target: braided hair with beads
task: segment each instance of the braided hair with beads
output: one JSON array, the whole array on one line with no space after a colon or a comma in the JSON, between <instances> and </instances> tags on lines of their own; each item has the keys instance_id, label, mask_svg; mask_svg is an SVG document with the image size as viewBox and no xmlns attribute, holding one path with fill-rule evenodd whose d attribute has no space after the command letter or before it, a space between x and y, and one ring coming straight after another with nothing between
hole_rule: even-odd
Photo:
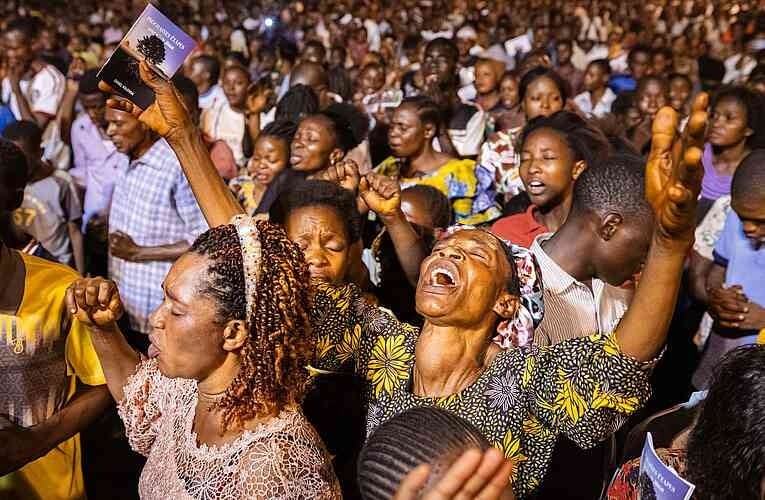
<instances>
[{"instance_id":1,"label":"braided hair with beads","mask_svg":"<svg viewBox=\"0 0 765 500\"><path fill-rule=\"evenodd\" d=\"M306 368L313 356L315 345L310 326L310 280L307 266L297 245L289 241L283 229L266 221L258 221L257 225L262 255L259 280L256 288L255 309L251 317L246 318L246 290L241 246L236 228L232 225L219 226L201 235L192 246L191 251L210 258L206 287L200 291L214 298L218 304L219 321L224 324L230 320L247 318L249 338L240 352L240 370L216 406L223 411L224 424L228 427L237 427L256 417L274 416L287 407L301 403L307 387L308 375Z\"/></svg>"}]
</instances>

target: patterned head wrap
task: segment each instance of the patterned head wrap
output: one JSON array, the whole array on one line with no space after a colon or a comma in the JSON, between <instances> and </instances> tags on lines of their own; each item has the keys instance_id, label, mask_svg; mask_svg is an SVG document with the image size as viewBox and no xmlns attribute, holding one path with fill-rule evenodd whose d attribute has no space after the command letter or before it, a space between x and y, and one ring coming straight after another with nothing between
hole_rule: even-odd
<instances>
[{"instance_id":1,"label":"patterned head wrap","mask_svg":"<svg viewBox=\"0 0 765 500\"><path fill-rule=\"evenodd\" d=\"M533 342L534 330L542 321L544 314L542 274L536 258L530 250L513 244L485 231L499 240L503 245L509 261L514 264L515 272L518 279L520 294L519 299L520 303L513 317L501 321L497 327L497 335L492 339L495 343L504 349L512 347L521 347L529 345ZM441 239L448 238L458 231L468 229L480 229L466 225L459 225L448 228L442 235Z\"/></svg>"}]
</instances>

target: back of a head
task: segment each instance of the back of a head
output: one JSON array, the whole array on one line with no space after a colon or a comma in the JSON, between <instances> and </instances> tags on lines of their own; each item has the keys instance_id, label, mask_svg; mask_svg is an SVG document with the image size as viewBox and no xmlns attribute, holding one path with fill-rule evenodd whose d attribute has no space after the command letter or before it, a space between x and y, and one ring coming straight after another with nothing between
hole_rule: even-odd
<instances>
[{"instance_id":1,"label":"back of a head","mask_svg":"<svg viewBox=\"0 0 765 500\"><path fill-rule=\"evenodd\" d=\"M451 203L446 195L441 191L432 186L424 184L420 184L409 187L402 192L402 202L405 197L413 196L419 198L423 204L428 210L433 224L433 228L438 229L446 229L452 225L453 215L453 211Z\"/></svg>"},{"instance_id":2,"label":"back of a head","mask_svg":"<svg viewBox=\"0 0 765 500\"><path fill-rule=\"evenodd\" d=\"M745 205L749 207L765 207L765 149L756 149L744 158L737 168L734 174L731 187L731 198L735 204Z\"/></svg>"},{"instance_id":3,"label":"back of a head","mask_svg":"<svg viewBox=\"0 0 765 500\"><path fill-rule=\"evenodd\" d=\"M431 407L422 407L403 412L378 427L372 434L361 452L358 463L358 481L363 500L390 500L395 494L400 483L408 473L423 463L431 465L431 472L424 490L432 487L454 461L464 452L470 449L488 450L490 446L479 430L463 419L445 410Z\"/></svg>"},{"instance_id":4,"label":"back of a head","mask_svg":"<svg viewBox=\"0 0 765 500\"><path fill-rule=\"evenodd\" d=\"M523 130L521 138L521 144L534 132L541 129L551 129L562 135L572 152L575 161L583 160L588 166L593 166L602 162L611 154L611 148L608 140L602 131L585 120L575 113L563 110L546 117L542 116L532 119Z\"/></svg>"},{"instance_id":5,"label":"back of a head","mask_svg":"<svg viewBox=\"0 0 765 500\"><path fill-rule=\"evenodd\" d=\"M0 182L6 189L10 188L12 190L22 189L27 184L29 173L27 160L23 152L14 144L8 140L0 138ZM10 211L18 207L14 206L21 203L21 199L16 200L1 200L0 211L6 210Z\"/></svg>"},{"instance_id":6,"label":"back of a head","mask_svg":"<svg viewBox=\"0 0 765 500\"><path fill-rule=\"evenodd\" d=\"M9 22L6 27L6 33L17 32L22 34L28 42L32 42L37 36L39 32L38 24L34 18L28 17L17 17Z\"/></svg>"},{"instance_id":7,"label":"back of a head","mask_svg":"<svg viewBox=\"0 0 765 500\"><path fill-rule=\"evenodd\" d=\"M650 206L645 198L645 162L641 157L624 153L612 155L598 164L592 165L580 175L574 187L574 197L572 214L584 214L593 212L601 216L611 213L621 215L625 222L648 224L653 221L653 213Z\"/></svg>"},{"instance_id":8,"label":"back of a head","mask_svg":"<svg viewBox=\"0 0 765 500\"><path fill-rule=\"evenodd\" d=\"M10 124L4 129L2 134L5 139L19 143L23 143L33 149L40 146L42 139L42 129L34 122L25 120L21 120Z\"/></svg>"},{"instance_id":9,"label":"back of a head","mask_svg":"<svg viewBox=\"0 0 765 500\"><path fill-rule=\"evenodd\" d=\"M187 105L193 105L195 110L198 105L199 93L195 84L188 78L179 72L172 78L172 82L183 98Z\"/></svg>"},{"instance_id":10,"label":"back of a head","mask_svg":"<svg viewBox=\"0 0 765 500\"><path fill-rule=\"evenodd\" d=\"M304 117L318 112L320 107L319 101L318 97L310 86L299 84L291 87L278 103L276 109L275 120L285 120L297 123Z\"/></svg>"},{"instance_id":11,"label":"back of a head","mask_svg":"<svg viewBox=\"0 0 765 500\"><path fill-rule=\"evenodd\" d=\"M214 84L218 82L220 78L220 74L221 70L220 63L217 57L207 54L202 54L197 56L193 59L193 63L201 64L210 75L210 82Z\"/></svg>"},{"instance_id":12,"label":"back of a head","mask_svg":"<svg viewBox=\"0 0 765 500\"><path fill-rule=\"evenodd\" d=\"M366 115L351 104L345 103L333 103L322 111L321 114L327 117L333 122L338 140L338 145L343 151L348 152L357 146L365 139L369 126L369 121Z\"/></svg>"},{"instance_id":13,"label":"back of a head","mask_svg":"<svg viewBox=\"0 0 765 500\"><path fill-rule=\"evenodd\" d=\"M718 366L707 396L690 436L687 451L686 478L697 486L693 497L702 500L760 500L765 472L765 373L765 345L752 345L737 349L728 354Z\"/></svg>"},{"instance_id":14,"label":"back of a head","mask_svg":"<svg viewBox=\"0 0 765 500\"><path fill-rule=\"evenodd\" d=\"M97 75L98 75L98 70L92 69L84 72L82 77L79 82L79 93L83 95L91 95L98 94L102 93L98 86L100 80Z\"/></svg>"},{"instance_id":15,"label":"back of a head","mask_svg":"<svg viewBox=\"0 0 765 500\"><path fill-rule=\"evenodd\" d=\"M290 85L304 84L315 89L315 88L328 85L328 76L326 71L322 65L308 61L304 61L296 65L291 74L290 81Z\"/></svg>"}]
</instances>

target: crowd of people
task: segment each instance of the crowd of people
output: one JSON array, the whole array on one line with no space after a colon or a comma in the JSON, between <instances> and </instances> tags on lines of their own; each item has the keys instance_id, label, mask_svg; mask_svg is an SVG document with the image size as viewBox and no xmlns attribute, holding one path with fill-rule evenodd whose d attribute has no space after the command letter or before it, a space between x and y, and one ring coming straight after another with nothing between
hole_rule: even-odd
<instances>
[{"instance_id":1,"label":"crowd of people","mask_svg":"<svg viewBox=\"0 0 765 500\"><path fill-rule=\"evenodd\" d=\"M198 43L176 76L167 81L141 62L140 77L156 96L145 110L99 79L98 72L145 6L143 0L108 6L95 2L8 0L0 12L0 499L299 499L650 499L639 457L649 432L661 460L695 485L694 499L765 499L765 223L765 4L754 0L617 2L593 0L309 0L274 2L203 0L153 2Z\"/></svg>"}]
</instances>

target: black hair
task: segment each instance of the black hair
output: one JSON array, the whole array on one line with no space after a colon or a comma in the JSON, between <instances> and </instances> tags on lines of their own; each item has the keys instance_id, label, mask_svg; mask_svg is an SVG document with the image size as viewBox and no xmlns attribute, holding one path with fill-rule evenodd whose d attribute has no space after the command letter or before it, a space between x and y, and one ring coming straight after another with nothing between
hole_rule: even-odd
<instances>
[{"instance_id":1,"label":"black hair","mask_svg":"<svg viewBox=\"0 0 765 500\"><path fill-rule=\"evenodd\" d=\"M431 487L464 452L470 449L488 450L491 446L479 430L469 422L448 411L433 407L420 407L403 412L379 426L372 434L361 452L358 462L358 481L363 500L389 500L395 495L400 483L408 473L423 463L431 465L431 471L425 489Z\"/></svg>"},{"instance_id":2,"label":"black hair","mask_svg":"<svg viewBox=\"0 0 765 500\"><path fill-rule=\"evenodd\" d=\"M541 66L537 66L525 73L521 79L519 86L519 95L520 101L523 101L530 85L540 78L548 78L555 84L559 91L563 102L565 103L571 95L570 86L555 70Z\"/></svg>"},{"instance_id":3,"label":"black hair","mask_svg":"<svg viewBox=\"0 0 765 500\"><path fill-rule=\"evenodd\" d=\"M286 142L288 148L296 132L297 127L294 122L283 120L275 120L263 128L260 132L258 138L267 136L271 137L275 137Z\"/></svg>"},{"instance_id":4,"label":"black hair","mask_svg":"<svg viewBox=\"0 0 765 500\"><path fill-rule=\"evenodd\" d=\"M685 81L691 90L693 89L693 84L691 78L686 75L682 73L678 73L676 72L668 75L667 80L668 83L676 79L681 79Z\"/></svg>"},{"instance_id":5,"label":"black hair","mask_svg":"<svg viewBox=\"0 0 765 500\"><path fill-rule=\"evenodd\" d=\"M210 79L214 84L218 82L220 78L221 67L218 58L211 55L206 54L197 55L193 60L194 63L200 63L204 66L206 70L210 75Z\"/></svg>"},{"instance_id":6,"label":"black hair","mask_svg":"<svg viewBox=\"0 0 765 500\"><path fill-rule=\"evenodd\" d=\"M733 177L731 188L731 197L734 202L743 202L757 206L765 206L765 149L755 149L746 156L737 167Z\"/></svg>"},{"instance_id":7,"label":"black hair","mask_svg":"<svg viewBox=\"0 0 765 500\"><path fill-rule=\"evenodd\" d=\"M432 39L426 46L425 52L428 52L437 48L447 51L447 55L455 64L459 59L459 51L457 46L453 40L442 37Z\"/></svg>"},{"instance_id":8,"label":"black hair","mask_svg":"<svg viewBox=\"0 0 765 500\"><path fill-rule=\"evenodd\" d=\"M442 121L442 109L429 97L420 95L406 98L402 102L399 107L406 105L414 107L419 119L422 124L432 124L436 129L435 133L438 134L440 125Z\"/></svg>"},{"instance_id":9,"label":"black hair","mask_svg":"<svg viewBox=\"0 0 765 500\"><path fill-rule=\"evenodd\" d=\"M16 31L22 34L28 42L31 42L37 38L39 30L38 28L38 24L34 19L27 17L17 17L9 22L6 27L6 33L8 33Z\"/></svg>"},{"instance_id":10,"label":"black hair","mask_svg":"<svg viewBox=\"0 0 765 500\"><path fill-rule=\"evenodd\" d=\"M653 50L649 47L645 45L636 45L629 52L627 60L628 64L633 60L636 54L641 52L646 54L651 58L653 54Z\"/></svg>"},{"instance_id":11,"label":"black hair","mask_svg":"<svg viewBox=\"0 0 765 500\"><path fill-rule=\"evenodd\" d=\"M269 45L263 45L258 48L256 52L256 57L261 60L264 56L269 55L273 56L275 59L277 56L277 51L273 46Z\"/></svg>"},{"instance_id":12,"label":"black hair","mask_svg":"<svg viewBox=\"0 0 765 500\"><path fill-rule=\"evenodd\" d=\"M402 194L407 193L420 197L428 209L434 228L445 229L452 225L453 215L452 206L447 196L442 192L434 187L423 184L418 184L405 189Z\"/></svg>"},{"instance_id":13,"label":"black hair","mask_svg":"<svg viewBox=\"0 0 765 500\"><path fill-rule=\"evenodd\" d=\"M98 85L100 80L97 75L98 75L98 70L92 69L84 72L79 82L79 93L83 95L88 95L101 94L106 95L99 89Z\"/></svg>"},{"instance_id":14,"label":"black hair","mask_svg":"<svg viewBox=\"0 0 765 500\"><path fill-rule=\"evenodd\" d=\"M602 216L611 213L621 214L625 220L628 218L643 222L652 220L652 209L645 199L645 161L640 157L633 154L614 154L598 164L591 165L580 175L574 187L574 196L572 213L581 214L592 212Z\"/></svg>"},{"instance_id":15,"label":"black hair","mask_svg":"<svg viewBox=\"0 0 765 500\"><path fill-rule=\"evenodd\" d=\"M765 475L765 376L765 345L750 345L731 351L718 365L706 399L703 403L695 425L690 435L687 450L686 478L697 486L693 497L702 500L755 500L760 498L762 480Z\"/></svg>"},{"instance_id":16,"label":"black hair","mask_svg":"<svg viewBox=\"0 0 765 500\"><path fill-rule=\"evenodd\" d=\"M562 136L572 153L575 162L582 160L590 167L600 163L606 159L611 153L610 143L601 130L595 127L575 113L563 110L546 117L542 116L533 119L525 126L521 135L521 146L536 131L543 129L549 129L558 133Z\"/></svg>"},{"instance_id":17,"label":"black hair","mask_svg":"<svg viewBox=\"0 0 765 500\"><path fill-rule=\"evenodd\" d=\"M308 40L305 44L303 51L304 52L310 47L320 50L321 50L324 55L324 59L326 59L326 49L324 45L320 42L316 40Z\"/></svg>"},{"instance_id":18,"label":"black hair","mask_svg":"<svg viewBox=\"0 0 765 500\"><path fill-rule=\"evenodd\" d=\"M42 129L34 122L25 120L21 120L7 125L2 134L5 139L12 141L21 141L32 146L40 146L42 141Z\"/></svg>"},{"instance_id":19,"label":"black hair","mask_svg":"<svg viewBox=\"0 0 765 500\"><path fill-rule=\"evenodd\" d=\"M411 33L404 38L402 46L402 50L412 50L416 49L419 45L421 43L422 39L420 35L416 33Z\"/></svg>"},{"instance_id":20,"label":"black hair","mask_svg":"<svg viewBox=\"0 0 765 500\"><path fill-rule=\"evenodd\" d=\"M239 66L250 75L246 68L248 67L248 62L247 58L243 53L236 51L227 51L224 56L224 60L232 60L236 63L234 67Z\"/></svg>"},{"instance_id":21,"label":"black hair","mask_svg":"<svg viewBox=\"0 0 765 500\"><path fill-rule=\"evenodd\" d=\"M248 69L248 65L242 54L238 52L229 52L226 57L234 60L235 63L224 68L222 73L224 76L226 72L234 70L239 71L246 75L248 81L252 79L252 76Z\"/></svg>"},{"instance_id":22,"label":"black hair","mask_svg":"<svg viewBox=\"0 0 765 500\"><path fill-rule=\"evenodd\" d=\"M353 84L347 71L342 66L334 66L327 71L328 87L331 92L340 96L345 101L350 101L353 94Z\"/></svg>"},{"instance_id":23,"label":"black hair","mask_svg":"<svg viewBox=\"0 0 765 500\"><path fill-rule=\"evenodd\" d=\"M347 51L345 47L341 45L333 45L331 48L330 52L337 51L341 51L339 52L343 55L342 59L345 60L347 56Z\"/></svg>"},{"instance_id":24,"label":"black hair","mask_svg":"<svg viewBox=\"0 0 765 500\"><path fill-rule=\"evenodd\" d=\"M665 90L665 94L669 90L668 81L664 78L660 76L654 75L648 75L641 78L637 83L636 91L636 95L640 95L644 91L648 84L652 82L656 82L663 86Z\"/></svg>"},{"instance_id":25,"label":"black hair","mask_svg":"<svg viewBox=\"0 0 765 500\"><path fill-rule=\"evenodd\" d=\"M9 140L0 137L0 181L7 186L15 186L21 188L27 184L29 176L29 172L27 160L21 149Z\"/></svg>"},{"instance_id":26,"label":"black hair","mask_svg":"<svg viewBox=\"0 0 765 500\"><path fill-rule=\"evenodd\" d=\"M573 49L573 43L571 39L561 39L556 41L556 47L559 45L565 45L569 47L571 49Z\"/></svg>"},{"instance_id":27,"label":"black hair","mask_svg":"<svg viewBox=\"0 0 765 500\"><path fill-rule=\"evenodd\" d=\"M714 109L722 100L734 100L741 104L746 110L747 116L747 127L753 131L753 134L747 138L746 142L749 147L753 149L758 149L765 148L765 97L756 92L749 89L744 86L735 85L721 87L713 96L710 103L709 111L714 111Z\"/></svg>"},{"instance_id":28,"label":"black hair","mask_svg":"<svg viewBox=\"0 0 765 500\"><path fill-rule=\"evenodd\" d=\"M611 112L616 115L624 115L631 109L636 107L636 95L634 91L628 91L630 92L625 92L618 95L612 104L611 108Z\"/></svg>"},{"instance_id":29,"label":"black hair","mask_svg":"<svg viewBox=\"0 0 765 500\"><path fill-rule=\"evenodd\" d=\"M671 61L673 57L673 55L671 49L664 47L662 48L656 49L652 51L652 55L662 54L666 59L667 59Z\"/></svg>"},{"instance_id":30,"label":"black hair","mask_svg":"<svg viewBox=\"0 0 765 500\"><path fill-rule=\"evenodd\" d=\"M320 180L304 180L298 182L280 196L271 210L271 221L284 225L291 212L300 208L317 206L328 207L334 210L340 219L344 223L349 242L357 242L361 236L362 220L357 208L355 196L351 192L332 182Z\"/></svg>"},{"instance_id":31,"label":"black hair","mask_svg":"<svg viewBox=\"0 0 765 500\"><path fill-rule=\"evenodd\" d=\"M611 67L608 59L595 59L588 63L588 67L591 66L598 66L604 74L609 75L611 74Z\"/></svg>"},{"instance_id":32,"label":"black hair","mask_svg":"<svg viewBox=\"0 0 765 500\"><path fill-rule=\"evenodd\" d=\"M172 79L172 83L182 96L186 102L194 104L198 103L199 95L197 87L191 80L180 73L177 73Z\"/></svg>"},{"instance_id":33,"label":"black hair","mask_svg":"<svg viewBox=\"0 0 765 500\"><path fill-rule=\"evenodd\" d=\"M319 101L318 97L311 87L302 84L298 84L290 88L286 93L279 101L276 107L275 120L291 121L297 123L306 116L314 114L319 111Z\"/></svg>"},{"instance_id":34,"label":"black hair","mask_svg":"<svg viewBox=\"0 0 765 500\"><path fill-rule=\"evenodd\" d=\"M337 145L342 151L347 152L359 145L365 139L369 126L369 121L366 115L351 104L345 103L333 103L322 111L319 115L325 117L330 121L337 139Z\"/></svg>"},{"instance_id":35,"label":"black hair","mask_svg":"<svg viewBox=\"0 0 765 500\"><path fill-rule=\"evenodd\" d=\"M296 45L292 42L288 40L282 38L277 44L276 48L279 58L283 59L291 64L294 64L297 58L298 54L298 49Z\"/></svg>"}]
</instances>

